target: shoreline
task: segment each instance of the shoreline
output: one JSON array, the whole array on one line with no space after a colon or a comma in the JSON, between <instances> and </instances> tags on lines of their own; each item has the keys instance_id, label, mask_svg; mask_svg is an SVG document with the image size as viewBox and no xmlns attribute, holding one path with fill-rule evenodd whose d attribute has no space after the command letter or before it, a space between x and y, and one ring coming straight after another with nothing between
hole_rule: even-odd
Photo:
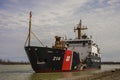
<instances>
[{"instance_id":1,"label":"shoreline","mask_svg":"<svg viewBox=\"0 0 120 80\"><path fill-rule=\"evenodd\" d=\"M15 62L11 63L0 63L0 65L30 65L30 63L24 63Z\"/></svg>"},{"instance_id":2,"label":"shoreline","mask_svg":"<svg viewBox=\"0 0 120 80\"><path fill-rule=\"evenodd\" d=\"M120 68L118 69L116 69L102 72L90 74L91 75L81 76L83 77L80 76L72 77L72 80L120 80Z\"/></svg>"}]
</instances>

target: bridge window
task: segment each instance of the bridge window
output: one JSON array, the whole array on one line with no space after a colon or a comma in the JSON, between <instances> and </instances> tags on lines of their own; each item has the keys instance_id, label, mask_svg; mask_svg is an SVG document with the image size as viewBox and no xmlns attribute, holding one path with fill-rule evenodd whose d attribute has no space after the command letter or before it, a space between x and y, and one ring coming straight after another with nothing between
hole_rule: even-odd
<instances>
[{"instance_id":1,"label":"bridge window","mask_svg":"<svg viewBox=\"0 0 120 80\"><path fill-rule=\"evenodd\" d=\"M98 54L96 54L94 55L98 57Z\"/></svg>"},{"instance_id":2,"label":"bridge window","mask_svg":"<svg viewBox=\"0 0 120 80\"><path fill-rule=\"evenodd\" d=\"M90 43L90 39L89 41L68 41L65 43L74 44L79 44L77 43L81 44L79 43L87 44L85 43Z\"/></svg>"}]
</instances>

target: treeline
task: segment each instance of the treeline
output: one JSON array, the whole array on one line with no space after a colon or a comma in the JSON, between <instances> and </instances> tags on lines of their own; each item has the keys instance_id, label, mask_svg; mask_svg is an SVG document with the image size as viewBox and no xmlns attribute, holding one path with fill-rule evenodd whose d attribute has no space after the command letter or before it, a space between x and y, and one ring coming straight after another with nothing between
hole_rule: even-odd
<instances>
[{"instance_id":1,"label":"treeline","mask_svg":"<svg viewBox=\"0 0 120 80\"><path fill-rule=\"evenodd\" d=\"M13 61L0 59L0 64L5 64L3 65L8 64L12 65L17 64L31 64L29 62L19 61Z\"/></svg>"},{"instance_id":2,"label":"treeline","mask_svg":"<svg viewBox=\"0 0 120 80\"><path fill-rule=\"evenodd\" d=\"M103 64L120 64L120 62L114 62L110 61L112 62L100 62Z\"/></svg>"}]
</instances>

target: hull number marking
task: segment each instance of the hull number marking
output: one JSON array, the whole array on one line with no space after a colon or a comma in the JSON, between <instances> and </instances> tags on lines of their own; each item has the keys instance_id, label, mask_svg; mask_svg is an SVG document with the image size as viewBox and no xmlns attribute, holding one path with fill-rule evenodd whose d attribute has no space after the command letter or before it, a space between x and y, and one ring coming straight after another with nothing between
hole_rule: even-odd
<instances>
[{"instance_id":1,"label":"hull number marking","mask_svg":"<svg viewBox=\"0 0 120 80\"><path fill-rule=\"evenodd\" d=\"M55 61L60 61L61 57L55 56L54 55L52 60Z\"/></svg>"}]
</instances>

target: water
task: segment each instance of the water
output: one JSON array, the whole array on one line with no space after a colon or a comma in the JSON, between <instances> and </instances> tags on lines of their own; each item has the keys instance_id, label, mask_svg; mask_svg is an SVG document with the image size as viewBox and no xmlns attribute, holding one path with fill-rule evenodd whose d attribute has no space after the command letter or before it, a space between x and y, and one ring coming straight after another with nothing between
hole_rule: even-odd
<instances>
[{"instance_id":1,"label":"water","mask_svg":"<svg viewBox=\"0 0 120 80\"><path fill-rule=\"evenodd\" d=\"M52 73L34 73L34 71L32 70L30 65L0 65L0 80L75 80L75 78L73 78L78 76L81 77L92 75L90 74L94 73L99 72L107 70L111 70L113 69L120 68L120 65L102 65L102 69L100 70L90 70L78 72L60 72L54 73L56 72Z\"/></svg>"}]
</instances>

